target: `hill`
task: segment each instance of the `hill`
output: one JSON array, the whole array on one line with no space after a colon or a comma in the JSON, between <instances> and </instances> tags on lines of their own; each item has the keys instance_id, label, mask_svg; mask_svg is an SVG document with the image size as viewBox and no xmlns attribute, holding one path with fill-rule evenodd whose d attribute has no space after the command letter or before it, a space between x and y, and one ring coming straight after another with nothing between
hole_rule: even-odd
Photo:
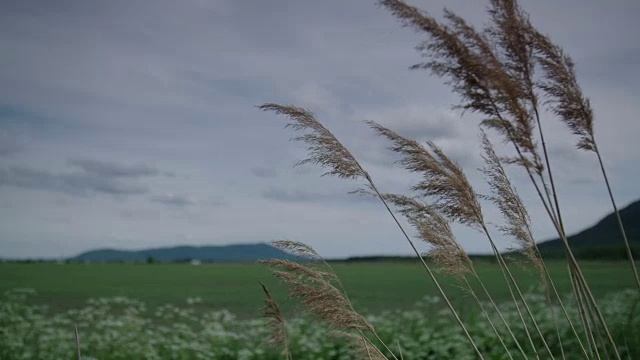
<instances>
[{"instance_id":1,"label":"hill","mask_svg":"<svg viewBox=\"0 0 640 360\"><path fill-rule=\"evenodd\" d=\"M577 257L582 258L626 258L625 250L622 236L619 230L615 214L612 212L593 226L568 237L569 244ZM640 199L623 208L620 212L627 236L634 252L634 257L638 258L640 246ZM564 247L560 238L539 243L538 246L543 256L548 258L557 257L564 257Z\"/></svg>"},{"instance_id":2,"label":"hill","mask_svg":"<svg viewBox=\"0 0 640 360\"><path fill-rule=\"evenodd\" d=\"M295 256L267 244L260 243L258 244L242 244L222 246L181 246L161 248L156 248L134 251L110 249L102 249L85 252L70 259L71 261L84 262L146 262L151 259L155 262L187 262L193 260L197 260L203 262L252 262L262 259L276 258L281 259L295 259Z\"/></svg>"}]
</instances>

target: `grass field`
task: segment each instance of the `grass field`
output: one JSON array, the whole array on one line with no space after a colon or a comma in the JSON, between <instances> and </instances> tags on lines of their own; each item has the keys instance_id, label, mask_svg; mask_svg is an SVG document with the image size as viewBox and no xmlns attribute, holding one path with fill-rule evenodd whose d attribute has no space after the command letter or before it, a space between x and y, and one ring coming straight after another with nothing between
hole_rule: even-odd
<instances>
[{"instance_id":1,"label":"grass field","mask_svg":"<svg viewBox=\"0 0 640 360\"><path fill-rule=\"evenodd\" d=\"M257 317L263 304L263 295L257 281L263 281L283 303L286 310L291 310L291 305L286 302L284 289L262 266L255 264L218 264L195 266L180 264L50 264L46 263L28 264L2 263L0 267L0 291L16 288L31 288L36 291L35 302L48 305L53 311L69 309L83 305L89 298L119 296L125 296L142 301L151 306L167 304L181 305L190 297L200 297L202 302L199 306L207 310L226 309L244 318ZM365 313L377 313L383 310L402 309L410 308L425 295L436 295L436 290L417 263L369 263L339 264L333 265L358 310ZM612 291L634 287L628 264L624 262L581 262L582 266L590 285L596 296L600 297ZM507 301L508 293L504 285L504 281L497 265L489 263L477 263L477 269L496 301ZM572 292L566 274L566 263L550 261L548 265L561 293ZM456 303L470 302L455 285L445 281L447 290ZM514 267L524 290L535 285L536 278Z\"/></svg>"}]
</instances>

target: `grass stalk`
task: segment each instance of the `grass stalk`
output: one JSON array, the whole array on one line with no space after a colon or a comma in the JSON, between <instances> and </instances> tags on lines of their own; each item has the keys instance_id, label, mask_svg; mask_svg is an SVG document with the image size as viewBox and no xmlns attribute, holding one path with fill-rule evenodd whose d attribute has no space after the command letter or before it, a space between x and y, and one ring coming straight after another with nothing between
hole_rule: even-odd
<instances>
[{"instance_id":1,"label":"grass stalk","mask_svg":"<svg viewBox=\"0 0 640 360\"><path fill-rule=\"evenodd\" d=\"M500 311L499 308L495 302L487 289L474 268L472 268L472 272L474 276L478 281L482 287L483 291L492 305L496 311L499 317L513 339L516 345L525 358L527 358L526 354L523 349L512 330L508 323Z\"/></svg>"},{"instance_id":2,"label":"grass stalk","mask_svg":"<svg viewBox=\"0 0 640 360\"><path fill-rule=\"evenodd\" d=\"M504 342L499 332L495 326L490 316L486 310L484 306L476 294L471 285L465 277L462 278L466 286L469 290L469 293L479 306L483 314L486 318L489 324L496 335L499 341L503 347L509 359L513 360L513 356L511 354L508 348ZM518 346L522 352L525 359L527 358L526 354L524 353L518 343ZM517 342L514 336L514 340Z\"/></svg>"},{"instance_id":3,"label":"grass stalk","mask_svg":"<svg viewBox=\"0 0 640 360\"><path fill-rule=\"evenodd\" d=\"M77 325L75 327L75 338L76 342L77 358L79 360L81 360L82 356L81 357L80 341L80 337Z\"/></svg>"},{"instance_id":4,"label":"grass stalk","mask_svg":"<svg viewBox=\"0 0 640 360\"><path fill-rule=\"evenodd\" d=\"M388 359L373 342L360 330L359 331L360 335L362 336L363 340L370 344L378 353L381 356L385 359ZM367 352L369 357L371 358L371 354L370 353L369 348L365 343L365 348ZM382 340L373 332L378 340L383 344L388 351L388 349ZM393 353L392 354L395 360L396 359L397 359Z\"/></svg>"},{"instance_id":5,"label":"grass stalk","mask_svg":"<svg viewBox=\"0 0 640 360\"><path fill-rule=\"evenodd\" d=\"M578 342L580 347L584 354L586 358L589 358L589 355L581 340L581 338L576 330L559 293L551 277L546 265L543 260L542 263L543 271L553 292L568 323L572 331ZM558 337L560 338L559 332L558 323L557 325L555 314L553 314L556 330L558 333ZM542 258L539 251L536 245L535 249L538 255ZM549 305L553 312L551 301L549 298ZM548 287L546 290L548 299ZM560 339L560 345L562 348L562 343ZM528 229L529 233L530 231L529 227Z\"/></svg>"},{"instance_id":6,"label":"grass stalk","mask_svg":"<svg viewBox=\"0 0 640 360\"><path fill-rule=\"evenodd\" d=\"M582 321L589 348L591 354L591 358L597 357L597 359L600 359L599 353L597 349L597 345L593 336L593 332L590 323L588 322L586 312L584 308L585 302L579 298L583 295L578 289L577 281L574 274L569 274L572 278L571 284L573 288L576 299L576 304L577 304L581 321Z\"/></svg>"},{"instance_id":7,"label":"grass stalk","mask_svg":"<svg viewBox=\"0 0 640 360\"><path fill-rule=\"evenodd\" d=\"M459 325L472 346L475 352L480 359L485 359L473 340L466 327L461 319L439 283L433 272L424 260L417 248L404 229L382 195L377 188L370 176L365 172L366 178L377 196L382 202L388 212L389 213L416 255L420 260L421 264L435 285L439 293L442 297Z\"/></svg>"},{"instance_id":8,"label":"grass stalk","mask_svg":"<svg viewBox=\"0 0 640 360\"><path fill-rule=\"evenodd\" d=\"M342 282L333 269L330 265L324 258L320 258L323 263L335 276L336 281L346 300L348 304L352 311L356 312L350 299ZM379 336L373 327L370 327L369 330L383 346L393 357L395 360L399 360L393 352ZM367 352L369 351L367 347ZM375 348L379 351L379 349Z\"/></svg>"},{"instance_id":9,"label":"grass stalk","mask_svg":"<svg viewBox=\"0 0 640 360\"><path fill-rule=\"evenodd\" d=\"M544 337L526 301L516 281L499 251L498 250L487 227L483 223L482 225L485 233L497 258L499 264L501 264L501 270L502 270L508 285L512 283L519 298L522 302L528 315L532 322L545 348L553 360L555 358ZM523 318L522 319L525 330L530 337L526 323ZM517 301L512 293L513 300L518 308ZM530 338L531 343L535 352L535 346L533 342ZM512 291L510 285L509 287L510 291ZM519 308L518 311L520 313Z\"/></svg>"},{"instance_id":10,"label":"grass stalk","mask_svg":"<svg viewBox=\"0 0 640 360\"><path fill-rule=\"evenodd\" d=\"M596 145L594 150L597 156L600 168L607 188L608 194L612 204L616 218L619 229L624 241L626 253L630 263L638 290L640 291L640 278L636 267L634 258L631 249L617 205L610 184L603 162L599 149ZM593 141L595 145L595 138Z\"/></svg>"},{"instance_id":11,"label":"grass stalk","mask_svg":"<svg viewBox=\"0 0 640 360\"><path fill-rule=\"evenodd\" d=\"M404 360L404 358L402 352L402 348L400 344L399 340L396 339L397 344L400 358L400 360Z\"/></svg>"}]
</instances>

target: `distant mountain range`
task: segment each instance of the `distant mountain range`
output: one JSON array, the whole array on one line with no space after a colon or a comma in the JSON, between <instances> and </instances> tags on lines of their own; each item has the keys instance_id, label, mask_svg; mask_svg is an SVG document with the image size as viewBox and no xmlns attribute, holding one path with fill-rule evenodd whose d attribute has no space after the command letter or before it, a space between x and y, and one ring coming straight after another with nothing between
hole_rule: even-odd
<instances>
[{"instance_id":1,"label":"distant mountain range","mask_svg":"<svg viewBox=\"0 0 640 360\"><path fill-rule=\"evenodd\" d=\"M221 246L181 246L131 251L111 249L103 249L86 252L70 259L71 261L88 262L185 262L193 261L210 262L252 262L262 259L274 258L296 260L295 256L264 243L257 244L244 244ZM626 257L623 241L619 231L617 222L614 214L610 213L596 224L574 235L567 237L574 253L579 258L621 259ZM628 238L631 243L635 258L640 259L640 203L640 199L619 211L621 215ZM559 238L539 243L539 249L545 258L564 257L564 246ZM391 257L381 256L369 257L365 256L346 259L346 261L383 261ZM400 260L405 257L393 257L394 260Z\"/></svg>"},{"instance_id":2,"label":"distant mountain range","mask_svg":"<svg viewBox=\"0 0 640 360\"><path fill-rule=\"evenodd\" d=\"M600 259L604 260L627 259L626 251L614 212L612 212L594 225L578 233L567 237L575 257L582 259ZM636 260L640 261L640 199L619 211L624 225L627 236L631 244L632 252ZM538 247L544 258L566 258L564 246L560 238L539 242ZM416 261L415 257L409 256L358 256L349 258L343 261L352 262L410 261ZM485 259L493 259L493 255L471 255L472 258Z\"/></svg>"},{"instance_id":3,"label":"distant mountain range","mask_svg":"<svg viewBox=\"0 0 640 360\"><path fill-rule=\"evenodd\" d=\"M132 251L109 249L102 249L85 252L71 259L71 261L86 262L187 262L191 261L212 262L253 262L262 259L268 259L272 258L283 259L296 259L296 257L290 254L265 243L257 244L242 244L222 246L181 246L140 250L136 251Z\"/></svg>"},{"instance_id":4,"label":"distant mountain range","mask_svg":"<svg viewBox=\"0 0 640 360\"><path fill-rule=\"evenodd\" d=\"M580 258L626 258L626 256L623 239L619 229L615 214L612 212L593 226L586 229L574 235L568 237L569 243L575 255ZM640 200L639 200L620 210L620 214L625 230L628 239L630 243L636 259L638 259L638 253L640 249ZM544 257L565 257L564 246L560 238L551 240L543 242L538 244L540 251Z\"/></svg>"}]
</instances>

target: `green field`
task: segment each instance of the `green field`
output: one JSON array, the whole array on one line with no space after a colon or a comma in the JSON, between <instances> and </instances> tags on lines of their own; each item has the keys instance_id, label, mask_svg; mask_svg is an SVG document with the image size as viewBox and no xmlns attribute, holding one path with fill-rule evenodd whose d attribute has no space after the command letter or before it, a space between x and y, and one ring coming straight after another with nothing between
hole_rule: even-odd
<instances>
[{"instance_id":1,"label":"green field","mask_svg":"<svg viewBox=\"0 0 640 360\"><path fill-rule=\"evenodd\" d=\"M285 309L290 310L292 305L285 301L285 290L262 266L254 264L218 264L195 266L183 264L55 264L43 263L29 264L1 263L0 268L0 291L16 288L30 288L38 292L33 301L48 305L53 311L69 309L83 305L88 298L120 296L125 296L142 301L152 306L167 304L181 305L190 297L199 297L203 300L199 306L207 310L226 309L243 317L256 317L262 307L263 296L257 281L263 281L284 304ZM383 310L408 309L426 295L437 295L435 288L417 263L365 263L345 264L339 263L333 265L358 310L365 313L377 313ZM600 297L612 291L634 287L628 262L581 262L583 270L595 295ZM498 267L494 263L477 263L477 269L496 301L505 301L509 295ZM548 266L561 293L571 292L566 271L566 263L561 261L550 261ZM528 289L535 285L536 278L514 266L514 272L521 281L521 288ZM448 292L456 303L470 302L454 284L444 280Z\"/></svg>"},{"instance_id":2,"label":"green field","mask_svg":"<svg viewBox=\"0 0 640 360\"><path fill-rule=\"evenodd\" d=\"M280 349L267 346L270 330L259 316L265 300L257 281L265 282L285 308L292 353L297 360L349 360L355 357L347 337L337 336L322 322L310 317L291 316L293 304L285 301L285 291L264 267L254 264L223 264L195 266L183 264L29 264L1 263L0 268L0 291L19 288L32 288L38 293L16 290L0 294L0 360L26 359L41 360L74 358L76 350L75 327L80 331L82 358L109 360L136 359L248 359L281 359ZM332 263L356 309L367 317L385 343L399 345L406 359L476 359L475 354L448 311L438 299L436 290L417 263ZM637 310L638 299L627 262L581 262L584 271L623 358L640 359L640 315ZM443 279L446 289L470 333L488 359L506 359L494 333L489 329L487 320L479 314L478 307L450 281ZM565 349L577 349L579 345L567 321L560 317L555 321L549 314L561 314L558 304L550 307L538 290L538 296L529 296L527 301L535 318L558 359L562 350L556 340L556 324ZM484 261L476 261L476 267L514 333L519 344L528 344L524 328L504 286L504 281L497 265ZM561 293L571 293L564 261L549 261L548 265ZM536 277L513 266L522 288L535 290ZM566 301L568 315L574 324L580 324L580 312L573 301ZM516 342L500 327L501 337L508 349L516 350ZM566 360L584 359L579 351L570 351ZM537 337L534 345L538 352L545 351ZM497 312L489 310L493 323L498 323ZM201 298L202 302L186 300L195 297ZM533 358L532 349L527 348L528 357Z\"/></svg>"}]
</instances>

